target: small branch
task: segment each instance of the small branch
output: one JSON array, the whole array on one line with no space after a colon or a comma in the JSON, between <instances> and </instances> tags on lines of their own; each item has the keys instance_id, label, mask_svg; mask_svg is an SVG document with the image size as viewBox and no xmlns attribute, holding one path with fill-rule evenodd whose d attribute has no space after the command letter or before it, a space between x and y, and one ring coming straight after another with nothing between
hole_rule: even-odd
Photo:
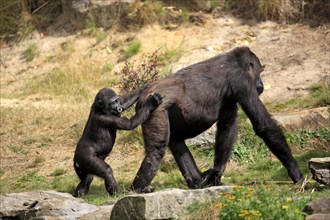
<instances>
[{"instance_id":1,"label":"small branch","mask_svg":"<svg viewBox=\"0 0 330 220\"><path fill-rule=\"evenodd\" d=\"M36 13L38 11L45 6L51 2L53 0L50 0L46 2L38 8L33 11L32 14Z\"/></svg>"}]
</instances>

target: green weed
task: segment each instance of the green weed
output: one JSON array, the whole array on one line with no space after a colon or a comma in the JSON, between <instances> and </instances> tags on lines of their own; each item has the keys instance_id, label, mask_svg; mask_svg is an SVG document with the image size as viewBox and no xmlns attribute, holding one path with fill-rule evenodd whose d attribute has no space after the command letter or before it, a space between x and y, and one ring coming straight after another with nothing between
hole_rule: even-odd
<instances>
[{"instance_id":1,"label":"green weed","mask_svg":"<svg viewBox=\"0 0 330 220\"><path fill-rule=\"evenodd\" d=\"M67 40L69 41L66 41L60 44L60 48L61 47L63 51L68 52L73 52L75 51L73 43L71 40Z\"/></svg>"},{"instance_id":2,"label":"green weed","mask_svg":"<svg viewBox=\"0 0 330 220\"><path fill-rule=\"evenodd\" d=\"M293 98L282 102L278 102L266 103L264 104L266 105L268 110L272 112L277 112L291 109L302 108L307 108L325 106L329 106L330 104L330 84L326 84L318 83L317 84L313 84L309 89L309 95L306 96Z\"/></svg>"},{"instance_id":3,"label":"green weed","mask_svg":"<svg viewBox=\"0 0 330 220\"><path fill-rule=\"evenodd\" d=\"M181 58L184 53L184 49L183 47L184 43L183 39L180 44L176 47L170 48L166 45L162 48L161 49L159 60L159 65L161 66L165 66L169 64L171 64L177 61Z\"/></svg>"},{"instance_id":4,"label":"green weed","mask_svg":"<svg viewBox=\"0 0 330 220\"><path fill-rule=\"evenodd\" d=\"M258 13L261 17L267 19L265 20L272 19L275 17L277 17L281 6L281 1L279 0L258 0L257 3L258 9Z\"/></svg>"},{"instance_id":5,"label":"green weed","mask_svg":"<svg viewBox=\"0 0 330 220\"><path fill-rule=\"evenodd\" d=\"M288 142L292 149L322 149L326 150L329 148L330 138L330 127L325 127L327 128L322 128L314 130L310 129L301 129L291 133L286 134L286 138Z\"/></svg>"},{"instance_id":6,"label":"green weed","mask_svg":"<svg viewBox=\"0 0 330 220\"><path fill-rule=\"evenodd\" d=\"M19 154L25 155L29 154L29 151L21 147L14 145L10 145L9 148L12 152Z\"/></svg>"},{"instance_id":7,"label":"green weed","mask_svg":"<svg viewBox=\"0 0 330 220\"><path fill-rule=\"evenodd\" d=\"M99 43L104 40L107 36L107 33L102 30L102 29L97 27L96 24L90 21L87 21L85 26L87 30L88 30L90 35L96 38L97 42L98 43Z\"/></svg>"},{"instance_id":8,"label":"green weed","mask_svg":"<svg viewBox=\"0 0 330 220\"><path fill-rule=\"evenodd\" d=\"M302 210L307 203L315 197L315 195L311 196L310 193L308 196L293 193L288 187L278 187L274 185L258 185L253 187L249 186L235 186L231 191L220 193L219 197L209 202L197 202L191 205L187 210L187 214L184 219L213 219L230 220L234 219L241 220L253 220L276 219L282 219L289 220L294 219L301 220L305 219L306 213L302 212Z\"/></svg>"},{"instance_id":9,"label":"green weed","mask_svg":"<svg viewBox=\"0 0 330 220\"><path fill-rule=\"evenodd\" d=\"M5 172L5 170L1 168L0 169L0 178Z\"/></svg>"},{"instance_id":10,"label":"green weed","mask_svg":"<svg viewBox=\"0 0 330 220\"><path fill-rule=\"evenodd\" d=\"M36 167L42 164L46 159L45 157L41 156L37 156L34 160L32 166L30 167Z\"/></svg>"},{"instance_id":11,"label":"green weed","mask_svg":"<svg viewBox=\"0 0 330 220\"><path fill-rule=\"evenodd\" d=\"M31 44L23 53L23 55L22 53L24 59L28 62L32 61L35 57L39 55L39 51L37 45L35 44Z\"/></svg>"},{"instance_id":12,"label":"green weed","mask_svg":"<svg viewBox=\"0 0 330 220\"><path fill-rule=\"evenodd\" d=\"M122 54L123 58L128 59L130 58L139 52L141 45L142 44L138 41L135 41L131 42L128 46L123 52Z\"/></svg>"},{"instance_id":13,"label":"green weed","mask_svg":"<svg viewBox=\"0 0 330 220\"><path fill-rule=\"evenodd\" d=\"M51 174L51 176L60 176L66 173L66 169L60 168L58 168L54 170Z\"/></svg>"},{"instance_id":14,"label":"green weed","mask_svg":"<svg viewBox=\"0 0 330 220\"><path fill-rule=\"evenodd\" d=\"M134 5L134 12L130 14L129 25L135 25L140 27L146 25L151 24L157 21L163 10L163 8L161 2L157 1L153 1L147 0L149 1L145 1L141 4L138 4Z\"/></svg>"},{"instance_id":15,"label":"green weed","mask_svg":"<svg viewBox=\"0 0 330 220\"><path fill-rule=\"evenodd\" d=\"M304 219L304 214L300 211L304 207L307 202L305 199L297 199L293 198L291 194L286 194L286 195L275 193L269 188L262 186L255 188L249 188L241 186L236 186L233 191L226 193L222 193L219 198L215 203L214 207L220 209L219 219L225 220L240 219L257 219L255 220L264 219Z\"/></svg>"}]
</instances>

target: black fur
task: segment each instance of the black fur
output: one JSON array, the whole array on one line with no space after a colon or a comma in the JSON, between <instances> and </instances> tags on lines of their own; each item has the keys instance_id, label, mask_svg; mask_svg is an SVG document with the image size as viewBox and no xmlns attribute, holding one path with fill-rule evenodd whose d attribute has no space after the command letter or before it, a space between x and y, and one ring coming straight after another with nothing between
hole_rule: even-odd
<instances>
[{"instance_id":1,"label":"black fur","mask_svg":"<svg viewBox=\"0 0 330 220\"><path fill-rule=\"evenodd\" d=\"M111 151L115 141L117 129L127 130L131 130L135 128L149 117L150 113L156 109L162 103L162 96L158 93L148 96L146 104L136 112L136 113L130 120L124 117L120 117L120 113L134 104L139 97L144 88L134 93L120 97L111 89L103 88L98 93L91 108L90 114L82 135L77 145L74 156L74 168L80 180L80 182L74 192L75 197L87 195L94 175L104 178L105 186L108 193L112 195L119 191L118 185L114 177L110 166L104 161Z\"/></svg>"},{"instance_id":2,"label":"black fur","mask_svg":"<svg viewBox=\"0 0 330 220\"><path fill-rule=\"evenodd\" d=\"M167 146L169 147L187 183L190 188L200 188L209 184L220 185L221 178L231 154L237 135L237 104L241 105L250 120L257 135L262 138L269 148L286 167L290 176L294 183L302 180L303 176L299 169L297 163L293 157L281 130L265 108L259 97L263 90L263 85L259 74L264 70L257 56L246 47L241 47L185 68L165 78L150 84L148 88L142 93L136 107L137 111L144 106L148 94L158 91L164 96L163 104L152 113L151 117L142 124L146 155L138 172L132 184L132 188L137 191L151 188L150 184L156 173ZM204 173L200 172L189 150L185 144L184 140L196 136L210 127L213 123L217 123L214 164L213 168Z\"/></svg>"}]
</instances>

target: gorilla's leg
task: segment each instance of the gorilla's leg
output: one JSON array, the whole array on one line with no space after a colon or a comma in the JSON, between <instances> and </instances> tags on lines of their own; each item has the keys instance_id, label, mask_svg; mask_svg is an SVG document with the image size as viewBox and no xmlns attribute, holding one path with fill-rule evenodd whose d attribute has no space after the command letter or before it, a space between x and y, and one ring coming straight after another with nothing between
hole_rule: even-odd
<instances>
[{"instance_id":1,"label":"gorilla's leg","mask_svg":"<svg viewBox=\"0 0 330 220\"><path fill-rule=\"evenodd\" d=\"M117 183L113 175L112 169L111 168L104 160L97 157L92 157L86 166L87 167L89 172L104 179L105 187L109 194L112 195L119 192L119 188Z\"/></svg>"},{"instance_id":2,"label":"gorilla's leg","mask_svg":"<svg viewBox=\"0 0 330 220\"><path fill-rule=\"evenodd\" d=\"M133 182L131 187L134 191L148 193L153 191L152 187L150 186L151 182L155 175L159 167L161 161L165 153L169 138L169 123L167 113L165 110L157 110L153 114L151 118L147 121L142 124L142 129L144 140L144 144L146 155L136 176Z\"/></svg>"},{"instance_id":3,"label":"gorilla's leg","mask_svg":"<svg viewBox=\"0 0 330 220\"><path fill-rule=\"evenodd\" d=\"M110 195L114 195L114 194L119 192L119 188L117 183L114 177L113 178L113 173L111 167L109 167L105 172L104 177L104 181L105 187L107 191Z\"/></svg>"},{"instance_id":4,"label":"gorilla's leg","mask_svg":"<svg viewBox=\"0 0 330 220\"><path fill-rule=\"evenodd\" d=\"M206 173L202 177L202 175L199 170L191 153L184 142L185 141L178 141L170 140L169 145L169 147L178 165L180 170L186 181L189 188L194 189L201 188L208 184L211 181L210 178L212 179L212 173L215 174L211 170ZM214 174L213 176L213 182L214 180Z\"/></svg>"},{"instance_id":5,"label":"gorilla's leg","mask_svg":"<svg viewBox=\"0 0 330 220\"><path fill-rule=\"evenodd\" d=\"M214 165L214 169L216 173L216 177L215 177L213 185L222 185L221 178L225 170L226 166L230 158L233 147L236 140L237 134L237 123L236 119L237 115L237 105L229 106L228 106L221 110L219 119L217 123L217 129L215 146L214 150L215 152Z\"/></svg>"},{"instance_id":6,"label":"gorilla's leg","mask_svg":"<svg viewBox=\"0 0 330 220\"><path fill-rule=\"evenodd\" d=\"M73 194L74 197L80 197L84 196L88 194L90 185L93 179L93 175L88 173L86 170L80 168L78 164L76 163L74 163L74 168L79 178L80 178L80 182L76 188Z\"/></svg>"}]
</instances>

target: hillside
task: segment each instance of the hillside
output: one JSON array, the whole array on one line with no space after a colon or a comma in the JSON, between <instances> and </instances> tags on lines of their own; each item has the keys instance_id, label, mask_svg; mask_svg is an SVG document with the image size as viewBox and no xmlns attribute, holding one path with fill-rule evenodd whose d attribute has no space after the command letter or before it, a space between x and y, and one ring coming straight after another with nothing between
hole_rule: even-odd
<instances>
[{"instance_id":1,"label":"hillside","mask_svg":"<svg viewBox=\"0 0 330 220\"><path fill-rule=\"evenodd\" d=\"M162 74L169 74L189 65L201 61L238 46L248 46L260 59L265 68L262 76L266 89L260 98L266 103L276 103L307 95L310 87L316 83L330 84L330 26L324 23L314 28L302 23L286 24L269 21L246 21L229 14L214 18L209 14L202 14L205 23L196 25L187 23L170 30L157 23L146 25L138 29L121 32L114 29L103 29L91 24L85 28L74 32L45 32L35 31L26 38L18 42L1 42L1 126L0 130L1 140L1 158L0 177L2 182L0 192L24 191L39 188L71 192L77 181L71 164L74 150L88 116L90 106L97 91L104 86L115 88L119 93L120 75L116 74L124 64L123 55L134 42L140 44L138 52L127 59L138 64L144 54L153 52L159 49L163 58L161 69ZM133 132L120 132L114 150L106 161L110 163L120 185L126 188L132 180L143 158L142 138L139 129ZM167 187L173 186L161 178L167 173L160 171L155 180L158 184ZM180 187L185 187L178 170L174 165L175 180L179 179ZM212 160L206 162L197 159L199 164L203 169L211 166ZM100 180L96 186L103 192L103 185ZM229 169L242 169L234 163ZM167 153L165 161L174 161Z\"/></svg>"}]
</instances>

